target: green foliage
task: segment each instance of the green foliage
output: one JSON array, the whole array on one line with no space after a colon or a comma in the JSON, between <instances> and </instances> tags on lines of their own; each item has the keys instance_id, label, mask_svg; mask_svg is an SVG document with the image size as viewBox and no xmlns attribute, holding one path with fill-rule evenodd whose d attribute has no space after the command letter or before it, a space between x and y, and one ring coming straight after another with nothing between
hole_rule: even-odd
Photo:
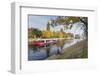
<instances>
[{"instance_id":1,"label":"green foliage","mask_svg":"<svg viewBox=\"0 0 100 76\"><path fill-rule=\"evenodd\" d=\"M82 56L80 57L84 58L88 58L88 48L83 48Z\"/></svg>"},{"instance_id":2,"label":"green foliage","mask_svg":"<svg viewBox=\"0 0 100 76\"><path fill-rule=\"evenodd\" d=\"M70 24L70 21L72 21L72 23L75 23L80 21L80 17L68 17L62 16L58 16L56 20L56 23L59 24L64 24L65 25Z\"/></svg>"},{"instance_id":3,"label":"green foliage","mask_svg":"<svg viewBox=\"0 0 100 76\"><path fill-rule=\"evenodd\" d=\"M42 36L42 32L40 30L32 28L29 28L28 31L28 38L41 37Z\"/></svg>"},{"instance_id":4,"label":"green foliage","mask_svg":"<svg viewBox=\"0 0 100 76\"><path fill-rule=\"evenodd\" d=\"M80 17L68 17L70 18L66 19L66 23L68 23L69 24L71 20L73 24L74 23L75 23L80 21Z\"/></svg>"},{"instance_id":5,"label":"green foliage","mask_svg":"<svg viewBox=\"0 0 100 76\"><path fill-rule=\"evenodd\" d=\"M36 36L37 37L41 37L42 36L42 32L41 31L37 29L33 29L32 31Z\"/></svg>"},{"instance_id":6,"label":"green foliage","mask_svg":"<svg viewBox=\"0 0 100 76\"><path fill-rule=\"evenodd\" d=\"M32 31L33 29L32 28L28 28L28 38L33 38L34 36L34 32Z\"/></svg>"}]
</instances>

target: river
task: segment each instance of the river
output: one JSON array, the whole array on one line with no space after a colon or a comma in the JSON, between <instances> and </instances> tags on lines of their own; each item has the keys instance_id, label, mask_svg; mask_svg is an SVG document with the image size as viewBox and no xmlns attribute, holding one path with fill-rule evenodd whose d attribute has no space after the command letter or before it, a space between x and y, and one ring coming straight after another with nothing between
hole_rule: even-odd
<instances>
[{"instance_id":1,"label":"river","mask_svg":"<svg viewBox=\"0 0 100 76\"><path fill-rule=\"evenodd\" d=\"M66 49L67 47L70 47L71 45L76 44L77 42L81 41L81 39L72 39L72 40L66 40L63 42L63 44L62 43L59 43L57 44L57 43L56 44L51 44L52 45L46 46L46 47L41 47L41 48L30 48L28 49L28 60L30 61L30 60L45 60L46 58L50 57L50 56L59 54L59 53L62 53L64 49ZM60 46L58 44L61 44ZM63 45L61 46L61 45ZM61 41L62 42L62 41Z\"/></svg>"}]
</instances>

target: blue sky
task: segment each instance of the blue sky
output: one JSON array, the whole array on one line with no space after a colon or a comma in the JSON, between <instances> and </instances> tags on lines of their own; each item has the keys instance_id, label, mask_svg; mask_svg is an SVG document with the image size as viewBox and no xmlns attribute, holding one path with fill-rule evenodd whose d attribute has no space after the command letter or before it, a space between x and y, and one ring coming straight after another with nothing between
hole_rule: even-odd
<instances>
[{"instance_id":1,"label":"blue sky","mask_svg":"<svg viewBox=\"0 0 100 76\"><path fill-rule=\"evenodd\" d=\"M48 21L52 19L54 19L58 16L46 16L40 15L42 16L36 15L29 15L29 24L28 24L30 29L30 27L41 29L39 30L44 30L46 27Z\"/></svg>"}]
</instances>

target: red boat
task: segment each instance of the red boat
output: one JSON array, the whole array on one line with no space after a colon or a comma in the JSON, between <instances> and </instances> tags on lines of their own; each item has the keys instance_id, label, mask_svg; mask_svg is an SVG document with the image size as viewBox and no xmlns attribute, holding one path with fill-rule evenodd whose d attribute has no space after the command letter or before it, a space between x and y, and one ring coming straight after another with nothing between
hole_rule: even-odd
<instances>
[{"instance_id":1,"label":"red boat","mask_svg":"<svg viewBox=\"0 0 100 76\"><path fill-rule=\"evenodd\" d=\"M32 44L33 45L37 47L42 47L47 44L48 43L46 43L43 41L33 41Z\"/></svg>"},{"instance_id":2,"label":"red boat","mask_svg":"<svg viewBox=\"0 0 100 76\"><path fill-rule=\"evenodd\" d=\"M33 41L32 44L33 45L37 47L42 47L46 45L51 43L55 43L55 40L47 40L46 42L41 40L42 41Z\"/></svg>"}]
</instances>

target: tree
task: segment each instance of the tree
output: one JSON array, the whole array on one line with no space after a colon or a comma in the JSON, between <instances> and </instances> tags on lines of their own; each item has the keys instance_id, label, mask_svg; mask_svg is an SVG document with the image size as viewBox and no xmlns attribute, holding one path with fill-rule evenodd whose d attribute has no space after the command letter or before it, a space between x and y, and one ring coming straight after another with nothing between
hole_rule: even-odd
<instances>
[{"instance_id":1,"label":"tree","mask_svg":"<svg viewBox=\"0 0 100 76\"><path fill-rule=\"evenodd\" d=\"M52 33L50 29L51 25L51 21L50 20L47 24L46 30L44 31L42 31L44 39L45 38L49 38L53 37L53 31Z\"/></svg>"},{"instance_id":2,"label":"tree","mask_svg":"<svg viewBox=\"0 0 100 76\"><path fill-rule=\"evenodd\" d=\"M50 23L48 21L47 26L47 30L50 31Z\"/></svg>"},{"instance_id":3,"label":"tree","mask_svg":"<svg viewBox=\"0 0 100 76\"><path fill-rule=\"evenodd\" d=\"M84 27L85 27L84 32L87 38L88 31L87 30L88 30L88 18L87 17L59 16L55 20L54 19L52 23L54 23L52 24L53 25L53 24L58 24L54 26L57 26L57 25L64 25L64 27L65 29L69 29L67 27L69 27L69 25L70 25L70 30L73 26L72 24L76 23L76 22L82 22L84 24ZM72 21L72 22L71 22ZM70 24L71 24L71 25Z\"/></svg>"},{"instance_id":4,"label":"tree","mask_svg":"<svg viewBox=\"0 0 100 76\"><path fill-rule=\"evenodd\" d=\"M42 36L42 32L39 30L35 28L35 29L32 30L32 31L36 36L37 37L41 37Z\"/></svg>"},{"instance_id":5,"label":"tree","mask_svg":"<svg viewBox=\"0 0 100 76\"><path fill-rule=\"evenodd\" d=\"M34 38L33 28L32 30L32 28L28 28L28 38Z\"/></svg>"},{"instance_id":6,"label":"tree","mask_svg":"<svg viewBox=\"0 0 100 76\"><path fill-rule=\"evenodd\" d=\"M53 37L53 32L47 30L43 32L43 37L45 38L49 38Z\"/></svg>"},{"instance_id":7,"label":"tree","mask_svg":"<svg viewBox=\"0 0 100 76\"><path fill-rule=\"evenodd\" d=\"M84 22L84 26L86 27L84 30L86 37L88 37L88 17L80 17L80 20L83 24Z\"/></svg>"}]
</instances>

